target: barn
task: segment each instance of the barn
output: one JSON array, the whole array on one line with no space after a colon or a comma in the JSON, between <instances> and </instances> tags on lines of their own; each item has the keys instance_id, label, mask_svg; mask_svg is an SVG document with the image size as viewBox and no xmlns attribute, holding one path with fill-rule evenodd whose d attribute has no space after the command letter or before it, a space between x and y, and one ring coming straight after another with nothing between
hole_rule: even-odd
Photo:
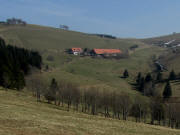
<instances>
[{"instance_id":1,"label":"barn","mask_svg":"<svg viewBox=\"0 0 180 135\"><path fill-rule=\"evenodd\" d=\"M82 48L71 48L71 52L75 55L79 55L83 52Z\"/></svg>"},{"instance_id":2,"label":"barn","mask_svg":"<svg viewBox=\"0 0 180 135\"><path fill-rule=\"evenodd\" d=\"M93 53L98 56L104 55L107 56L117 56L117 55L122 53L123 52L119 49L93 49Z\"/></svg>"}]
</instances>

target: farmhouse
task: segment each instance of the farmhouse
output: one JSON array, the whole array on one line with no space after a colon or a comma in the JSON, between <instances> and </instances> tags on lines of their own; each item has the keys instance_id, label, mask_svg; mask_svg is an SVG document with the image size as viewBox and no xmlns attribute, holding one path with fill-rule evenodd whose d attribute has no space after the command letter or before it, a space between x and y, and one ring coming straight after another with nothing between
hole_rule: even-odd
<instances>
[{"instance_id":1,"label":"farmhouse","mask_svg":"<svg viewBox=\"0 0 180 135\"><path fill-rule=\"evenodd\" d=\"M75 55L79 55L83 52L82 48L71 48L71 52Z\"/></svg>"},{"instance_id":2,"label":"farmhouse","mask_svg":"<svg viewBox=\"0 0 180 135\"><path fill-rule=\"evenodd\" d=\"M93 49L93 53L98 56L102 55L109 56L117 56L117 54L121 54L123 52L119 49Z\"/></svg>"}]
</instances>

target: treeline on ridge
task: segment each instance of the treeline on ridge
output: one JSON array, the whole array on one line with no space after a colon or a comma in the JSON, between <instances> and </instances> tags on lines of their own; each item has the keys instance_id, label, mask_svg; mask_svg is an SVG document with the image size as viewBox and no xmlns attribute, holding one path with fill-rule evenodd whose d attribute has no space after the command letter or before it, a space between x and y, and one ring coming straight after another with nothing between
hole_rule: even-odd
<instances>
[{"instance_id":1,"label":"treeline on ridge","mask_svg":"<svg viewBox=\"0 0 180 135\"><path fill-rule=\"evenodd\" d=\"M12 25L19 25L26 26L27 24L27 22L22 20L23 19L12 18L10 18L5 21L0 21L0 24L7 25L5 26Z\"/></svg>"},{"instance_id":2,"label":"treeline on ridge","mask_svg":"<svg viewBox=\"0 0 180 135\"><path fill-rule=\"evenodd\" d=\"M19 89L17 90L24 88L25 84L25 81L24 76L27 75L30 70L30 66L35 67L41 69L42 58L41 57L39 53L35 51L31 51L23 48L19 48L14 46L8 45L6 45L4 40L1 37L0 40L0 86L7 88L15 89Z\"/></svg>"},{"instance_id":3,"label":"treeline on ridge","mask_svg":"<svg viewBox=\"0 0 180 135\"><path fill-rule=\"evenodd\" d=\"M105 34L91 34L102 38L117 39L117 37L111 35Z\"/></svg>"}]
</instances>

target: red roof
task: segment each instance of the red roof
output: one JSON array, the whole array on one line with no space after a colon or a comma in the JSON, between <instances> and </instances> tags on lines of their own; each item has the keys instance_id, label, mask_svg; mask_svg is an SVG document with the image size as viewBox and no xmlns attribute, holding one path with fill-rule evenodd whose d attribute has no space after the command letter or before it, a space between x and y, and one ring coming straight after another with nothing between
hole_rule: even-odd
<instances>
[{"instance_id":1,"label":"red roof","mask_svg":"<svg viewBox=\"0 0 180 135\"><path fill-rule=\"evenodd\" d=\"M110 54L121 53L123 52L119 49L94 49L94 52L97 54Z\"/></svg>"},{"instance_id":2,"label":"red roof","mask_svg":"<svg viewBox=\"0 0 180 135\"><path fill-rule=\"evenodd\" d=\"M71 48L73 52L82 52L82 48Z\"/></svg>"}]
</instances>

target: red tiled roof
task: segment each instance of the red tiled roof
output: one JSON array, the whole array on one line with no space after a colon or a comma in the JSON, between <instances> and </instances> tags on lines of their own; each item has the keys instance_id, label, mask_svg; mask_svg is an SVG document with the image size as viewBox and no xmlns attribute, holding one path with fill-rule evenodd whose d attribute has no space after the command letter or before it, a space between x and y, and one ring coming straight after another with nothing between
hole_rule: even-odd
<instances>
[{"instance_id":1,"label":"red tiled roof","mask_svg":"<svg viewBox=\"0 0 180 135\"><path fill-rule=\"evenodd\" d=\"M74 52L81 52L82 50L82 48L72 48L70 49Z\"/></svg>"},{"instance_id":2,"label":"red tiled roof","mask_svg":"<svg viewBox=\"0 0 180 135\"><path fill-rule=\"evenodd\" d=\"M94 52L97 54L112 54L117 53L121 53L123 52L119 49L94 49Z\"/></svg>"}]
</instances>

